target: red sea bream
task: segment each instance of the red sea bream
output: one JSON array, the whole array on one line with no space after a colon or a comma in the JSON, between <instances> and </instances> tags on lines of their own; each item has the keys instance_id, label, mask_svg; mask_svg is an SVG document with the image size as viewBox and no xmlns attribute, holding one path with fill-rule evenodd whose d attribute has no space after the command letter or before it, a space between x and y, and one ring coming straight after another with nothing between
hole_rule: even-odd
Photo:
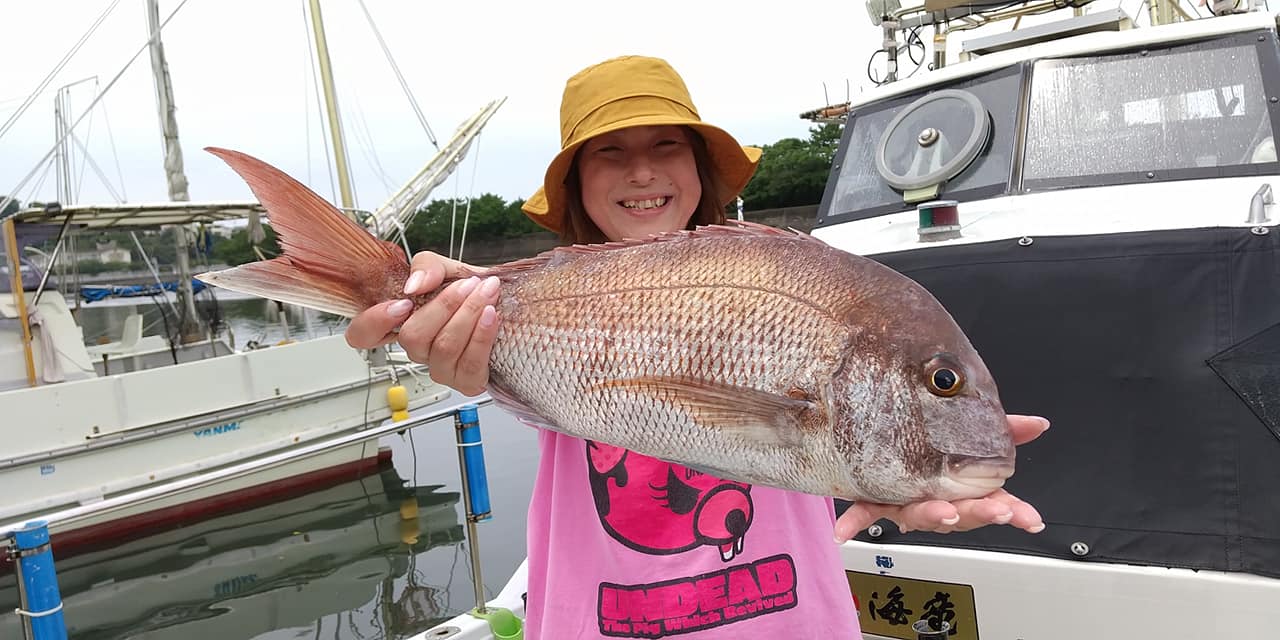
<instances>
[{"instance_id":1,"label":"red sea bream","mask_svg":"<svg viewBox=\"0 0 1280 640\"><path fill-rule=\"evenodd\" d=\"M984 496L1002 485L1014 469L1014 448L994 380L970 342L941 304L916 282L872 260L839 251L807 235L749 223L732 223L618 243L558 248L535 257L475 271L500 278L499 333L490 358L489 391L500 406L526 420L563 433L630 449L724 478L835 497L889 503ZM264 206L285 252L282 257L198 276L210 284L351 317L374 304L400 297L410 269L400 247L374 237L304 186L268 164L238 152L210 148L244 178Z\"/></svg>"}]
</instances>

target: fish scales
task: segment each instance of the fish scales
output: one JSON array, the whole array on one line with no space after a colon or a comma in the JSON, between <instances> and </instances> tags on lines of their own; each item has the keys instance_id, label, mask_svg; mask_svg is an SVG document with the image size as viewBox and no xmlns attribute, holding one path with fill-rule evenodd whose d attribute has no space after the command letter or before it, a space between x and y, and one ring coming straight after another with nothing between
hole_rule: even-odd
<instances>
[{"instance_id":1,"label":"fish scales","mask_svg":"<svg viewBox=\"0 0 1280 640\"><path fill-rule=\"evenodd\" d=\"M814 431L805 446L780 449L700 423L698 411L683 408L667 394L640 389L598 387L601 383L657 377L686 379L782 395L793 389L828 389L851 331L840 315L848 312L848 298L833 293L849 290L836 274L824 270L802 271L818 278L797 279L797 263L815 260L814 246L798 238L788 244L757 237L724 237L693 243L643 245L605 254L581 254L540 271L504 279L500 334L491 362L492 379L558 429L576 436L608 442L671 460L741 459L740 465L772 483L812 486L817 478L832 477L843 468L829 431Z\"/></svg>"}]
</instances>

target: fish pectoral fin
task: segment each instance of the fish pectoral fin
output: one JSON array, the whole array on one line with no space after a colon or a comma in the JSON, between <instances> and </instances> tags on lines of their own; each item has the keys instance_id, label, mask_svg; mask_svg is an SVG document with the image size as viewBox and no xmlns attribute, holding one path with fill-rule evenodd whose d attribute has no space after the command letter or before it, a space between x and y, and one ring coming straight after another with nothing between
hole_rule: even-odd
<instances>
[{"instance_id":1,"label":"fish pectoral fin","mask_svg":"<svg viewBox=\"0 0 1280 640\"><path fill-rule=\"evenodd\" d=\"M797 391L787 394L773 393L756 389L674 377L642 377L599 383L596 388L620 389L666 401L687 409L697 424L734 433L743 438L760 444L791 446L799 443L806 423L806 414L811 415L819 407L808 395Z\"/></svg>"}]
</instances>

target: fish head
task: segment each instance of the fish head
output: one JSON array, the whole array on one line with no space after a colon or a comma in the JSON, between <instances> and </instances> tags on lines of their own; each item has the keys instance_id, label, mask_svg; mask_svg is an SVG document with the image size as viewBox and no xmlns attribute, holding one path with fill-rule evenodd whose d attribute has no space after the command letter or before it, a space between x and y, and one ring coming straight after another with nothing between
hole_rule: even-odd
<instances>
[{"instance_id":1,"label":"fish head","mask_svg":"<svg viewBox=\"0 0 1280 640\"><path fill-rule=\"evenodd\" d=\"M947 311L922 288L915 286L887 316L880 328L855 340L834 390L844 408L837 411L837 438L849 466L855 499L897 504L936 499L951 500L982 497L1000 488L1015 470L1015 448L995 381L981 357Z\"/></svg>"},{"instance_id":2,"label":"fish head","mask_svg":"<svg viewBox=\"0 0 1280 640\"><path fill-rule=\"evenodd\" d=\"M924 435L924 441L915 444L920 449L913 453L931 461L939 457L937 471L929 488L930 497L948 500L981 497L999 489L1015 470L1015 451L1006 414L999 399L996 384L981 358L964 339L963 345L950 351L939 350L914 362L916 385L914 392L920 411L920 427Z\"/></svg>"}]
</instances>

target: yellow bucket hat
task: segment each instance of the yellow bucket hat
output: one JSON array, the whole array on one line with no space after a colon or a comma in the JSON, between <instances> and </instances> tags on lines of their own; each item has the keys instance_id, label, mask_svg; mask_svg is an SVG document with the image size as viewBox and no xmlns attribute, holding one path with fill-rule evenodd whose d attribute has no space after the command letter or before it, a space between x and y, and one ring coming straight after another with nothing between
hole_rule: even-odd
<instances>
[{"instance_id":1,"label":"yellow bucket hat","mask_svg":"<svg viewBox=\"0 0 1280 640\"><path fill-rule=\"evenodd\" d=\"M664 59L639 56L624 56L605 61L582 70L569 79L564 90L561 107L561 150L550 164L545 174L544 183L523 205L523 211L538 224L552 231L559 232L564 222L566 193L565 181L579 147L592 137L628 127L646 125L686 125L697 131L705 141L713 165L711 169L728 203L737 197L753 175L761 154L760 148L742 146L727 132L702 121L682 79Z\"/></svg>"}]
</instances>

